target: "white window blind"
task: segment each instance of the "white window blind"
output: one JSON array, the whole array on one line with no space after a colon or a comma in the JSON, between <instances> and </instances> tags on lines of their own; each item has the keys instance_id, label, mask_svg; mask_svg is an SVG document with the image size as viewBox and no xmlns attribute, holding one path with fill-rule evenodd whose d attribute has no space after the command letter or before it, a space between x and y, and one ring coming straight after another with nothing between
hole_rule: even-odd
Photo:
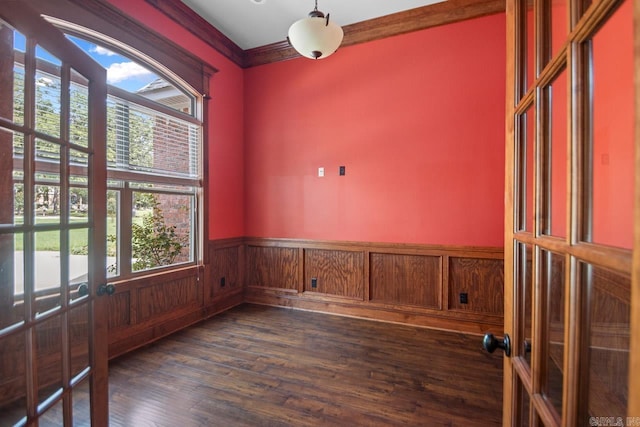
<instances>
[{"instance_id":1,"label":"white window blind","mask_svg":"<svg viewBox=\"0 0 640 427\"><path fill-rule=\"evenodd\" d=\"M114 170L133 171L156 175L193 179L199 178L199 154L200 126L190 122L109 94L107 103L108 143L108 168Z\"/></svg>"}]
</instances>

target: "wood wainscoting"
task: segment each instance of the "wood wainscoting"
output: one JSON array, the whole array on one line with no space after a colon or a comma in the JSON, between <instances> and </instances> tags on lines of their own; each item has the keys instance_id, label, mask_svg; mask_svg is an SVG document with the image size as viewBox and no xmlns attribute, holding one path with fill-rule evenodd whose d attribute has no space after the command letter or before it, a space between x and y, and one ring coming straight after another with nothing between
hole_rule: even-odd
<instances>
[{"instance_id":1,"label":"wood wainscoting","mask_svg":"<svg viewBox=\"0 0 640 427\"><path fill-rule=\"evenodd\" d=\"M116 287L116 292L109 297L109 357L113 358L230 308L243 303L243 279L242 270L244 254L243 238L216 241L209 243L208 261L202 267L191 266L169 272L159 273L113 283Z\"/></svg>"},{"instance_id":2,"label":"wood wainscoting","mask_svg":"<svg viewBox=\"0 0 640 427\"><path fill-rule=\"evenodd\" d=\"M479 334L490 331L501 333L503 322L503 253L501 248L341 242L283 239L245 238L210 240L204 266L188 266L181 269L115 282L116 292L109 297L109 357L113 358L244 302L281 306ZM461 293L467 294L467 303L460 303Z\"/></svg>"},{"instance_id":3,"label":"wood wainscoting","mask_svg":"<svg viewBox=\"0 0 640 427\"><path fill-rule=\"evenodd\" d=\"M209 240L204 266L189 266L182 269L115 282L117 292L109 298L109 357L113 358L244 302L287 307L478 334L490 331L501 334L503 323L503 248L345 242L288 239L239 238ZM460 294L467 294L467 303L460 303Z\"/></svg>"},{"instance_id":4,"label":"wood wainscoting","mask_svg":"<svg viewBox=\"0 0 640 427\"><path fill-rule=\"evenodd\" d=\"M323 241L280 239L246 238L244 250L245 302L295 308L477 334L482 334L488 331L502 333L503 321L503 248ZM212 281L220 280L212 273ZM238 248L237 255L243 250Z\"/></svg>"}]
</instances>

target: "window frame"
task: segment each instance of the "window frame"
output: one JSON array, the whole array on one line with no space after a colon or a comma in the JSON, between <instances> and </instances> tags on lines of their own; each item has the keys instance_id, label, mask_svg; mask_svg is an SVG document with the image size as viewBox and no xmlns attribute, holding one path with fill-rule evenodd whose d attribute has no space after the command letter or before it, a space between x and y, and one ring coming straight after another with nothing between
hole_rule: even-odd
<instances>
[{"instance_id":1,"label":"window frame","mask_svg":"<svg viewBox=\"0 0 640 427\"><path fill-rule=\"evenodd\" d=\"M134 50L105 36L103 40L94 32L87 34L73 24L65 23L63 31L67 34L108 49L133 61L147 68L192 99L191 106L191 114L174 109L135 93L107 84L107 96L118 98L128 103L136 104L176 119L198 126L200 130L198 149L197 178L177 177L148 172L107 167L107 191L119 191L117 211L116 246L116 274L108 275L108 282L116 282L126 279L143 277L147 275L168 272L188 266L196 266L204 263L204 243L205 235L202 231L205 227L202 219L206 217L200 211L206 204L201 200L207 192L203 191L206 181L204 177L205 130L206 124L201 118L206 97L201 95L186 83L159 64L152 62ZM133 195L135 191L148 191L131 187L132 183L193 187L193 192L181 191L147 190L157 194L179 194L193 197L194 201L191 214L191 225L189 235L190 260L137 271L133 270L132 245L125 244L132 241L133 209ZM109 185L118 180L122 185Z\"/></svg>"},{"instance_id":2,"label":"window frame","mask_svg":"<svg viewBox=\"0 0 640 427\"><path fill-rule=\"evenodd\" d=\"M209 226L205 219L209 217L208 195L209 191L209 178L208 169L205 165L208 158L208 146L209 88L210 80L218 70L189 51L135 20L108 3L96 0L67 0L64 8L47 0L26 0L42 11L44 18L64 33L104 47L143 65L193 98L192 115L175 110L133 93L108 85L108 94L131 100L160 112L200 126L199 163L199 178L190 180L156 175L153 183L171 185L188 183L195 188L192 218L192 244L193 261L186 263L180 263L146 270L109 277L109 281L120 281L131 277L140 278L147 275L168 272L188 266L201 266L209 260L207 243ZM127 181L145 182L144 175L131 171L120 171L114 176ZM121 215L118 221L119 231L127 228ZM121 257L128 253L120 248L117 255ZM120 191L120 209L125 198ZM109 171L108 182L115 178Z\"/></svg>"}]
</instances>

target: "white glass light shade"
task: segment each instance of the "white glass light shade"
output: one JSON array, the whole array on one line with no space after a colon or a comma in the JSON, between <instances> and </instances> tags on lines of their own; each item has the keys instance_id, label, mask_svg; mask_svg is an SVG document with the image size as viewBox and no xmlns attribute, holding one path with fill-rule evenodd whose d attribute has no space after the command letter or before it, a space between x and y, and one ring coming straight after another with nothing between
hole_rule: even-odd
<instances>
[{"instance_id":1,"label":"white glass light shade","mask_svg":"<svg viewBox=\"0 0 640 427\"><path fill-rule=\"evenodd\" d=\"M315 59L322 59L328 57L336 51L342 42L343 36L343 31L341 27L330 21L327 26L327 20L322 17L310 17L299 20L290 26L288 34L291 45L302 55L308 58Z\"/></svg>"}]
</instances>

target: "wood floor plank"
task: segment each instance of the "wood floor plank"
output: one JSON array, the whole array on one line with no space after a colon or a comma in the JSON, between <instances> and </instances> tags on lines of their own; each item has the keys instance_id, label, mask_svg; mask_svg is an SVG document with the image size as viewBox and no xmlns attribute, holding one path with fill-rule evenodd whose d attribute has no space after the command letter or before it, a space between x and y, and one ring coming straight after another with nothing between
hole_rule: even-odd
<instances>
[{"instance_id":1,"label":"wood floor plank","mask_svg":"<svg viewBox=\"0 0 640 427\"><path fill-rule=\"evenodd\" d=\"M150 381L144 375L129 381L122 393L135 393L131 388L144 390L145 385L158 387L166 397L154 395L152 400L169 402L172 388L181 394L197 394L199 399L191 398L173 411L183 425L429 425L491 426L501 424L502 362L500 356L484 354L478 337L356 319L270 307L244 305L167 338L142 350L116 360L111 367L111 389L120 387L112 381L116 372L138 371L146 365L155 379ZM112 421L126 421L123 415L132 408L119 410L116 403L111 402ZM157 404L153 417L163 405ZM191 424L184 422L191 415Z\"/></svg>"},{"instance_id":2,"label":"wood floor plank","mask_svg":"<svg viewBox=\"0 0 640 427\"><path fill-rule=\"evenodd\" d=\"M502 388L502 355L491 355L482 351L480 337L351 318L279 308L245 304L112 361L110 365L110 426L401 426L497 426L501 424Z\"/></svg>"}]
</instances>

